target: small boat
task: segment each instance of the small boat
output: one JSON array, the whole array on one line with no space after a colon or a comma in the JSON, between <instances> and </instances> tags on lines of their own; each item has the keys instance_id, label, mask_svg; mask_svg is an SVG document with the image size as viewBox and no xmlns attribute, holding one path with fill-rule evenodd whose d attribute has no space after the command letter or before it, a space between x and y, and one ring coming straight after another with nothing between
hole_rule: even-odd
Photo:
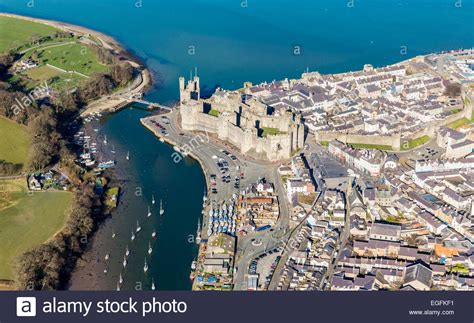
<instances>
[{"instance_id":1,"label":"small boat","mask_svg":"<svg viewBox=\"0 0 474 323\"><path fill-rule=\"evenodd\" d=\"M97 167L100 169L107 169L111 168L115 166L115 161L111 160L104 162L100 162Z\"/></svg>"},{"instance_id":2,"label":"small boat","mask_svg":"<svg viewBox=\"0 0 474 323\"><path fill-rule=\"evenodd\" d=\"M111 151L112 154L115 154L116 152L114 146L114 144Z\"/></svg>"},{"instance_id":3,"label":"small boat","mask_svg":"<svg viewBox=\"0 0 474 323\"><path fill-rule=\"evenodd\" d=\"M130 160L130 156L129 151L128 153L127 151L126 160Z\"/></svg>"},{"instance_id":4,"label":"small boat","mask_svg":"<svg viewBox=\"0 0 474 323\"><path fill-rule=\"evenodd\" d=\"M201 240L201 228L200 219L198 219L198 223L196 235L196 244L200 244Z\"/></svg>"},{"instance_id":5,"label":"small boat","mask_svg":"<svg viewBox=\"0 0 474 323\"><path fill-rule=\"evenodd\" d=\"M148 254L150 255L151 254L153 250L150 241L149 243Z\"/></svg>"},{"instance_id":6,"label":"small boat","mask_svg":"<svg viewBox=\"0 0 474 323\"><path fill-rule=\"evenodd\" d=\"M106 267L103 272L104 272L105 275L107 272L108 272Z\"/></svg>"},{"instance_id":7,"label":"small boat","mask_svg":"<svg viewBox=\"0 0 474 323\"><path fill-rule=\"evenodd\" d=\"M196 260L193 260L192 265L191 263L191 268L193 271L197 268L197 264Z\"/></svg>"},{"instance_id":8,"label":"small boat","mask_svg":"<svg viewBox=\"0 0 474 323\"><path fill-rule=\"evenodd\" d=\"M117 291L120 291L120 286L118 282L117 285Z\"/></svg>"},{"instance_id":9,"label":"small boat","mask_svg":"<svg viewBox=\"0 0 474 323\"><path fill-rule=\"evenodd\" d=\"M203 198L203 202L206 202L207 198L207 196L205 192L204 193Z\"/></svg>"},{"instance_id":10,"label":"small boat","mask_svg":"<svg viewBox=\"0 0 474 323\"><path fill-rule=\"evenodd\" d=\"M137 233L141 231L141 225L140 227L139 223L137 219L137 224L136 231Z\"/></svg>"},{"instance_id":11,"label":"small boat","mask_svg":"<svg viewBox=\"0 0 474 323\"><path fill-rule=\"evenodd\" d=\"M151 210L149 206L148 207L147 217L151 217L152 213L151 214Z\"/></svg>"},{"instance_id":12,"label":"small boat","mask_svg":"<svg viewBox=\"0 0 474 323\"><path fill-rule=\"evenodd\" d=\"M132 242L135 238L135 235L132 230L131 240Z\"/></svg>"},{"instance_id":13,"label":"small boat","mask_svg":"<svg viewBox=\"0 0 474 323\"><path fill-rule=\"evenodd\" d=\"M152 196L152 203L154 206L155 203L155 199L153 194Z\"/></svg>"},{"instance_id":14,"label":"small boat","mask_svg":"<svg viewBox=\"0 0 474 323\"><path fill-rule=\"evenodd\" d=\"M153 292L156 288L154 283L154 279L152 277L152 281L151 290L153 290Z\"/></svg>"},{"instance_id":15,"label":"small boat","mask_svg":"<svg viewBox=\"0 0 474 323\"><path fill-rule=\"evenodd\" d=\"M106 261L109 260L110 255L111 254L107 253L104 258Z\"/></svg>"},{"instance_id":16,"label":"small boat","mask_svg":"<svg viewBox=\"0 0 474 323\"><path fill-rule=\"evenodd\" d=\"M128 246L127 244L126 249L125 256L128 257L130 253L130 251L128 247Z\"/></svg>"},{"instance_id":17,"label":"small boat","mask_svg":"<svg viewBox=\"0 0 474 323\"><path fill-rule=\"evenodd\" d=\"M106 146L108 142L107 140L107 137L105 134L103 142Z\"/></svg>"},{"instance_id":18,"label":"small boat","mask_svg":"<svg viewBox=\"0 0 474 323\"><path fill-rule=\"evenodd\" d=\"M155 229L152 233L152 238L156 238L156 232Z\"/></svg>"},{"instance_id":19,"label":"small boat","mask_svg":"<svg viewBox=\"0 0 474 323\"><path fill-rule=\"evenodd\" d=\"M124 257L123 262L123 267L125 268L127 265L127 261L126 257Z\"/></svg>"},{"instance_id":20,"label":"small boat","mask_svg":"<svg viewBox=\"0 0 474 323\"><path fill-rule=\"evenodd\" d=\"M123 278L120 272L119 279L119 284L122 284L123 282Z\"/></svg>"},{"instance_id":21,"label":"small boat","mask_svg":"<svg viewBox=\"0 0 474 323\"><path fill-rule=\"evenodd\" d=\"M160 215L164 215L164 211L165 213L163 206L162 200L160 198Z\"/></svg>"},{"instance_id":22,"label":"small boat","mask_svg":"<svg viewBox=\"0 0 474 323\"><path fill-rule=\"evenodd\" d=\"M145 263L143 269L145 274L148 270L148 265L145 257Z\"/></svg>"},{"instance_id":23,"label":"small boat","mask_svg":"<svg viewBox=\"0 0 474 323\"><path fill-rule=\"evenodd\" d=\"M116 234L113 228L112 234L112 238L115 238L116 236Z\"/></svg>"}]
</instances>

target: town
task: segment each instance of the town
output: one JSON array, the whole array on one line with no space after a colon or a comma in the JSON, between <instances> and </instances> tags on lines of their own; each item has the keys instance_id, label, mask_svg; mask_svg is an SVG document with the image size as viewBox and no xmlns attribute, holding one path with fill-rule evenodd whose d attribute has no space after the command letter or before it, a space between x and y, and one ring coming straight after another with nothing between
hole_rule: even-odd
<instances>
[{"instance_id":1,"label":"town","mask_svg":"<svg viewBox=\"0 0 474 323\"><path fill-rule=\"evenodd\" d=\"M204 196L203 224L198 227L200 251L190 273L196 290L474 290L474 265L472 220L474 208L474 150L472 88L474 81L474 51L461 50L418 57L382 68L365 65L362 71L325 75L315 72L304 73L301 79L276 81L254 85L246 83L244 88L234 91L219 89L209 98L201 98L199 77L195 75L187 84L180 78L180 108L165 117L169 124L165 130L152 127L164 117L154 116L141 122L163 140L177 147L189 146L185 154L199 160L208 178L208 195ZM195 137L203 133L210 138L208 143L189 145Z\"/></svg>"}]
</instances>

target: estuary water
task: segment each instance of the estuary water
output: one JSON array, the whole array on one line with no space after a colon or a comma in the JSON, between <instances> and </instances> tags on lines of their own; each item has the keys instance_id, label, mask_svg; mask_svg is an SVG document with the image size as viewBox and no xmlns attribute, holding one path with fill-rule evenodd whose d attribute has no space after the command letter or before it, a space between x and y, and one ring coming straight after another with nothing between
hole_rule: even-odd
<instances>
[{"instance_id":1,"label":"estuary water","mask_svg":"<svg viewBox=\"0 0 474 323\"><path fill-rule=\"evenodd\" d=\"M148 99L166 104L178 100L178 76L188 76L197 68L204 91L210 92L218 86L231 89L241 87L244 81L257 82L299 77L306 69L329 73L360 69L366 63L382 66L422 54L445 50L472 47L474 43L474 29L472 23L474 12L474 0L203 0L0 0L0 11L26 15L81 25L111 35L143 61L152 72L156 82L147 95ZM82 288L115 289L119 273L123 273L124 289L133 289L142 282L144 289L149 289L153 277L158 289L181 290L190 288L189 267L197 252L196 245L188 242L188 235L194 234L202 206L202 196L205 183L200 166L190 159L176 165L171 158L172 148L161 143L137 121L149 113L136 109L127 109L102 120L100 135L108 134L109 145L114 144L119 161L116 172L124 180L121 204L118 210L96 235L92 254L97 260L90 261L73 277L72 287ZM163 198L166 212L164 218L158 217L156 204L151 218L145 217L153 193L158 201ZM152 256L147 258L150 268L147 276L142 272L150 240L153 247ZM132 251L125 271L121 268L127 243ZM131 230L135 230L137 218L142 228L134 243L130 241ZM107 275L103 275L103 258L108 251L110 255ZM158 240L151 240L151 231L157 230ZM131 160L127 163L123 157L130 150ZM95 286L87 286L87 280L93 278ZM116 238L111 238L112 230L116 231Z\"/></svg>"},{"instance_id":2,"label":"estuary water","mask_svg":"<svg viewBox=\"0 0 474 323\"><path fill-rule=\"evenodd\" d=\"M326 73L360 69L366 62L376 66L385 65L421 54L437 51L470 47L474 45L474 29L472 23L474 12L474 0L158 0L0 0L0 11L4 11L67 22L91 28L112 36L143 60L156 76L157 83L147 97L163 103L176 100L178 93L178 76L183 75L189 77L190 71L197 67L203 85L208 91L218 86L229 88L240 88L244 81L259 82L288 77L295 78L308 68Z\"/></svg>"}]
</instances>

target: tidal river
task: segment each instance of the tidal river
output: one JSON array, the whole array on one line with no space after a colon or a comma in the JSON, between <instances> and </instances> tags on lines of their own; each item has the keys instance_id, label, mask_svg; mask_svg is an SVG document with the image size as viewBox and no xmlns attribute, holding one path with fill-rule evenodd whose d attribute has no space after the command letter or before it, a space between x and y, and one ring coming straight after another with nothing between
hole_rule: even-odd
<instances>
[{"instance_id":1,"label":"tidal river","mask_svg":"<svg viewBox=\"0 0 474 323\"><path fill-rule=\"evenodd\" d=\"M474 0L368 0L364 1L304 0L271 0L254 1L232 0L143 1L137 0L69 0L66 5L60 5L58 0L27 1L0 0L0 11L72 23L100 31L114 37L144 62L154 75L156 82L146 97L152 101L167 103L178 99L178 77L198 69L203 90L206 94L219 86L232 89L241 87L244 81L258 82L300 77L306 69L329 73L360 69L368 63L378 66L394 63L417 55L446 50L471 47L474 36L474 29L470 27ZM116 173L123 181L124 193L118 210L95 237L95 246L89 255L91 259L72 278L72 288L115 289L118 280L127 243L131 250L129 261L123 275L125 289L131 289L141 282L149 289L152 276L158 289L190 289L189 275L190 265L197 251L196 246L187 242L188 234L194 234L201 211L204 179L198 164L190 160L175 165L171 158L172 148L161 143L138 122L147 112L134 109L128 109L104 119L99 135L107 134L110 145L115 145L118 163ZM144 275L143 268L151 233L156 227L158 238L153 244L153 252L149 262L149 275ZM153 192L157 201L151 219L145 218ZM131 231L135 229L137 219L143 228L134 242L130 241ZM110 264L107 275L103 274L103 258L110 251ZM157 214L158 201L162 198L166 212L162 220ZM127 163L124 156L130 149L131 160ZM113 229L118 235L111 239Z\"/></svg>"},{"instance_id":2,"label":"tidal river","mask_svg":"<svg viewBox=\"0 0 474 323\"><path fill-rule=\"evenodd\" d=\"M150 289L153 280L158 290L186 290L191 288L191 282L189 278L191 261L196 257L198 248L190 239L196 232L198 219L201 215L202 207L202 198L206 184L201 168L197 162L188 158L176 164L171 157L174 151L170 146L162 143L150 132L140 124L139 119L149 115L149 112L135 108L128 108L118 113L109 115L101 120L99 135L101 149L108 152L115 150L116 167L113 174L119 181L123 190L118 208L110 219L105 222L93 239L93 248L85 256L86 261L82 262L72 277L70 289L108 289L115 290L121 273L123 280L122 290ZM123 268L123 261L127 246L130 252L127 265ZM159 213L161 200L165 211L162 217ZM145 258L149 267L147 274L144 273ZM137 220L141 229L140 233L136 233ZM152 239L152 233L155 229L157 239ZM103 138L107 136L107 147L103 143ZM132 230L136 238L131 242ZM105 262L105 255L109 253L109 260ZM150 245L152 249L151 255L147 254ZM130 155L130 160L126 160L127 151ZM152 215L148 217L148 206ZM152 195L156 204L152 205Z\"/></svg>"}]
</instances>

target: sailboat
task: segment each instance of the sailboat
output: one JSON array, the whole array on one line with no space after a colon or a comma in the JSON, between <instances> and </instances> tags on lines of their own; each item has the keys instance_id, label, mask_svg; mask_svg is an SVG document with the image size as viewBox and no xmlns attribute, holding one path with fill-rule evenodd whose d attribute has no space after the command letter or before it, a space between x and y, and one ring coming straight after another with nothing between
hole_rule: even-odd
<instances>
[{"instance_id":1,"label":"sailboat","mask_svg":"<svg viewBox=\"0 0 474 323\"><path fill-rule=\"evenodd\" d=\"M105 134L103 142L106 146L108 142L107 140L107 137Z\"/></svg>"},{"instance_id":2,"label":"sailboat","mask_svg":"<svg viewBox=\"0 0 474 323\"><path fill-rule=\"evenodd\" d=\"M133 229L132 231L131 240L132 242L135 238L135 234L133 233Z\"/></svg>"},{"instance_id":3,"label":"sailboat","mask_svg":"<svg viewBox=\"0 0 474 323\"><path fill-rule=\"evenodd\" d=\"M153 290L153 292L156 288L154 283L154 279L152 277L152 281L151 290Z\"/></svg>"},{"instance_id":4,"label":"sailboat","mask_svg":"<svg viewBox=\"0 0 474 323\"><path fill-rule=\"evenodd\" d=\"M128 257L130 253L130 251L128 247L128 246L127 244L126 249L125 256Z\"/></svg>"},{"instance_id":5,"label":"sailboat","mask_svg":"<svg viewBox=\"0 0 474 323\"><path fill-rule=\"evenodd\" d=\"M201 227L200 220L198 217L198 223L196 235L196 244L200 244L201 240Z\"/></svg>"},{"instance_id":6,"label":"sailboat","mask_svg":"<svg viewBox=\"0 0 474 323\"><path fill-rule=\"evenodd\" d=\"M165 211L164 210L163 206L162 199L160 199L160 215L163 215Z\"/></svg>"},{"instance_id":7,"label":"sailboat","mask_svg":"<svg viewBox=\"0 0 474 323\"><path fill-rule=\"evenodd\" d=\"M140 227L139 223L137 219L137 226L136 231L137 233L141 231L141 225Z\"/></svg>"},{"instance_id":8,"label":"sailboat","mask_svg":"<svg viewBox=\"0 0 474 323\"><path fill-rule=\"evenodd\" d=\"M156 238L156 232L155 229L152 233L152 238Z\"/></svg>"},{"instance_id":9,"label":"sailboat","mask_svg":"<svg viewBox=\"0 0 474 323\"><path fill-rule=\"evenodd\" d=\"M151 254L153 250L150 241L149 243L148 254L150 255Z\"/></svg>"},{"instance_id":10,"label":"sailboat","mask_svg":"<svg viewBox=\"0 0 474 323\"><path fill-rule=\"evenodd\" d=\"M130 160L130 156L129 151L128 153L127 151L126 160Z\"/></svg>"},{"instance_id":11,"label":"sailboat","mask_svg":"<svg viewBox=\"0 0 474 323\"><path fill-rule=\"evenodd\" d=\"M154 206L155 203L155 199L153 194L152 196L152 203Z\"/></svg>"},{"instance_id":12,"label":"sailboat","mask_svg":"<svg viewBox=\"0 0 474 323\"><path fill-rule=\"evenodd\" d=\"M147 217L150 217L152 215L149 205L148 208Z\"/></svg>"},{"instance_id":13,"label":"sailboat","mask_svg":"<svg viewBox=\"0 0 474 323\"><path fill-rule=\"evenodd\" d=\"M119 284L122 284L123 282L123 278L120 272L119 279Z\"/></svg>"},{"instance_id":14,"label":"sailboat","mask_svg":"<svg viewBox=\"0 0 474 323\"><path fill-rule=\"evenodd\" d=\"M145 273L148 271L148 265L145 257L145 263L143 269Z\"/></svg>"}]
</instances>

